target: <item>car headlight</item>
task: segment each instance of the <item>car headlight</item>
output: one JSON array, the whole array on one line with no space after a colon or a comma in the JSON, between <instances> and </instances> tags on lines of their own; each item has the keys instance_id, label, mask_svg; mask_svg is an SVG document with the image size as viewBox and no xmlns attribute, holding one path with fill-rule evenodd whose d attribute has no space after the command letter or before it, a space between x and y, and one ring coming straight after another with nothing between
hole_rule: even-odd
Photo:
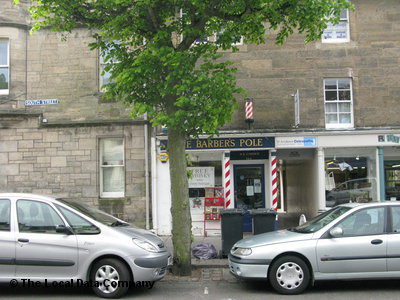
<instances>
[{"instance_id":1,"label":"car headlight","mask_svg":"<svg viewBox=\"0 0 400 300\"><path fill-rule=\"evenodd\" d=\"M247 256L251 254L252 253L252 249L250 248L244 248L238 247L234 249L233 248L232 254L237 255L243 256Z\"/></svg>"},{"instance_id":2,"label":"car headlight","mask_svg":"<svg viewBox=\"0 0 400 300\"><path fill-rule=\"evenodd\" d=\"M152 244L146 241L140 239L132 238L133 242L138 246L143 249L150 252L158 252L158 249Z\"/></svg>"}]
</instances>

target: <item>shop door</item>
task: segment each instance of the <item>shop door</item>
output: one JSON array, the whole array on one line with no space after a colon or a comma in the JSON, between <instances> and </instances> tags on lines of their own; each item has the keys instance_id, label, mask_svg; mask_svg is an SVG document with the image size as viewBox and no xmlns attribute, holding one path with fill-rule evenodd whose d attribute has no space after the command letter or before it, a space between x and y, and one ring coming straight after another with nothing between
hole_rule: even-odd
<instances>
[{"instance_id":1,"label":"shop door","mask_svg":"<svg viewBox=\"0 0 400 300\"><path fill-rule=\"evenodd\" d=\"M244 220L244 232L252 232L252 219L249 210L254 209L261 208L265 208L265 195L264 172L264 165L234 165L234 183L235 203L235 207L243 209L245 211Z\"/></svg>"}]
</instances>

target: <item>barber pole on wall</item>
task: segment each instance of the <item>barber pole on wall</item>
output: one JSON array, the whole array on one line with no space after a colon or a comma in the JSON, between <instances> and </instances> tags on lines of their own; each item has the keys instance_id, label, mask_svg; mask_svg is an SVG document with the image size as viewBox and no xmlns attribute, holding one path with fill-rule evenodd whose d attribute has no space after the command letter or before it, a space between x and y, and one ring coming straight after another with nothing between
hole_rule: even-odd
<instances>
[{"instance_id":1,"label":"barber pole on wall","mask_svg":"<svg viewBox=\"0 0 400 300\"><path fill-rule=\"evenodd\" d=\"M277 160L276 151L272 150L271 150L270 154L271 170L271 174L272 194L272 210L273 208L276 212L278 208L278 193L277 174Z\"/></svg>"},{"instance_id":2,"label":"barber pole on wall","mask_svg":"<svg viewBox=\"0 0 400 300\"><path fill-rule=\"evenodd\" d=\"M231 206L231 184L230 165L230 153L228 152L227 151L224 155L224 178L225 204L225 208L230 208L234 205L232 204Z\"/></svg>"},{"instance_id":3,"label":"barber pole on wall","mask_svg":"<svg viewBox=\"0 0 400 300\"><path fill-rule=\"evenodd\" d=\"M245 98L245 121L248 123L252 123L254 122L253 109L253 98Z\"/></svg>"}]
</instances>

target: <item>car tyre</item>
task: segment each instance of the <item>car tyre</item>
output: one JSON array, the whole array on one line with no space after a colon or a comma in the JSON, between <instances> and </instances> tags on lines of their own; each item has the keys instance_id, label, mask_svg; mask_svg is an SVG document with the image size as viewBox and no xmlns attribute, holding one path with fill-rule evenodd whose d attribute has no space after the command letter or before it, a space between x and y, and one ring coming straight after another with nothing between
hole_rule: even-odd
<instances>
[{"instance_id":1,"label":"car tyre","mask_svg":"<svg viewBox=\"0 0 400 300\"><path fill-rule=\"evenodd\" d=\"M283 256L275 261L270 268L269 273L269 281L271 285L278 293L288 295L293 295L302 293L308 286L310 282L310 272L309 268L302 258L295 256Z\"/></svg>"},{"instance_id":2,"label":"car tyre","mask_svg":"<svg viewBox=\"0 0 400 300\"><path fill-rule=\"evenodd\" d=\"M131 278L129 271L125 264L119 260L111 258L106 258L108 259L103 259L95 263L92 268L90 275L90 278L92 282L92 288L95 294L101 297L106 298L118 298L126 294L129 288L129 282Z\"/></svg>"}]
</instances>

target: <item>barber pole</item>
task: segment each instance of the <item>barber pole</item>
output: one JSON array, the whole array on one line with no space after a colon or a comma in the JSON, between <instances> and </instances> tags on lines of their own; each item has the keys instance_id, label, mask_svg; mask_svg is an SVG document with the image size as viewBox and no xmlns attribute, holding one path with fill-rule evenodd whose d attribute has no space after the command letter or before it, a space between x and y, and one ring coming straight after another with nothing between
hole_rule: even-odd
<instances>
[{"instance_id":1,"label":"barber pole","mask_svg":"<svg viewBox=\"0 0 400 300\"><path fill-rule=\"evenodd\" d=\"M277 174L277 162L276 151L271 151L271 169L272 197L272 208L276 211L278 208L278 193Z\"/></svg>"},{"instance_id":2,"label":"barber pole","mask_svg":"<svg viewBox=\"0 0 400 300\"><path fill-rule=\"evenodd\" d=\"M224 178L225 198L225 208L229 208L231 205L231 185L230 166L230 153L225 153L224 158Z\"/></svg>"},{"instance_id":3,"label":"barber pole","mask_svg":"<svg viewBox=\"0 0 400 300\"><path fill-rule=\"evenodd\" d=\"M251 98L246 98L245 101L245 120L247 123L251 123L254 122L253 111L253 99Z\"/></svg>"}]
</instances>

